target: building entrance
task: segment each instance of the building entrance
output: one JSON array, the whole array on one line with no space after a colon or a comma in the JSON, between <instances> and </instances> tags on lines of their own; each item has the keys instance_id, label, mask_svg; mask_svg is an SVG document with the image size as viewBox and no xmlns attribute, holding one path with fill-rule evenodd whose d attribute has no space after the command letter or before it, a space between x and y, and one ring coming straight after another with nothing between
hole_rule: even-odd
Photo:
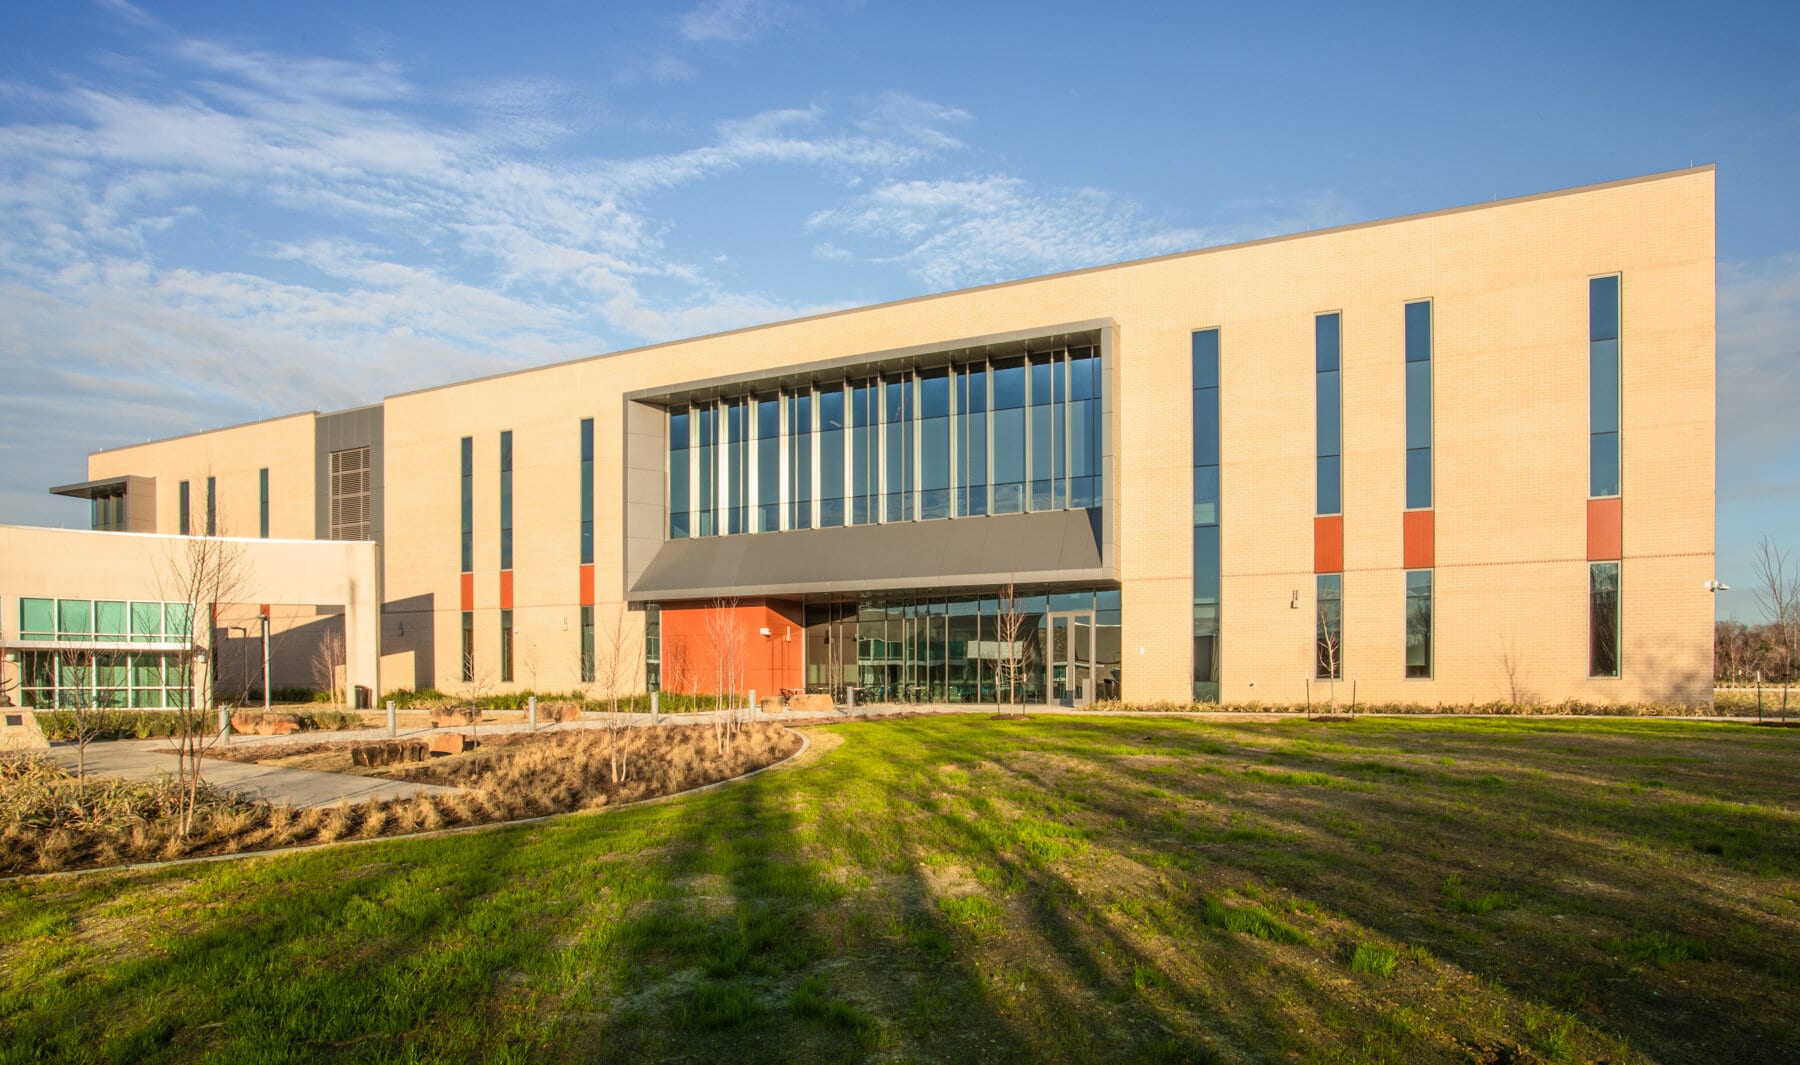
<instances>
[{"instance_id":1,"label":"building entrance","mask_svg":"<svg viewBox=\"0 0 1800 1065\"><path fill-rule=\"evenodd\" d=\"M1051 705L1070 707L1085 706L1094 699L1096 688L1093 614L1088 612L1049 614L1050 643L1046 664L1046 687Z\"/></svg>"}]
</instances>

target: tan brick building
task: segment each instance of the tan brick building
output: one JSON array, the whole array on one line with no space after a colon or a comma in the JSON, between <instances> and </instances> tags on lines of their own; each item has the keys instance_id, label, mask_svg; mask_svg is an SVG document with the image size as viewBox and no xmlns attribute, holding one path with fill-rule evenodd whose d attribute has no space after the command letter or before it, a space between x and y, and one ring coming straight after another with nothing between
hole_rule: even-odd
<instances>
[{"instance_id":1,"label":"tan brick building","mask_svg":"<svg viewBox=\"0 0 1800 1065\"><path fill-rule=\"evenodd\" d=\"M96 525L164 533L220 531L242 536L375 539L383 543L382 686L569 689L618 641L666 688L858 688L863 700L990 701L1012 686L1034 701L1209 699L1292 703L1355 683L1361 700L1452 704L1510 698L1699 702L1710 699L1714 433L1714 174L1709 167L930 296L670 343L389 397L378 406L332 415L304 414L91 455L88 482L60 491L93 497Z\"/></svg>"}]
</instances>

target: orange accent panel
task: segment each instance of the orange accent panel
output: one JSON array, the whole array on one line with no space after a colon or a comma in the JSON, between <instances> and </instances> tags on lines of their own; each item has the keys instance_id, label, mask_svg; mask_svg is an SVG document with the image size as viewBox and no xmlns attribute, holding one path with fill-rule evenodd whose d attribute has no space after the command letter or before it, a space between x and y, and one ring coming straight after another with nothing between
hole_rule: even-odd
<instances>
[{"instance_id":1,"label":"orange accent panel","mask_svg":"<svg viewBox=\"0 0 1800 1065\"><path fill-rule=\"evenodd\" d=\"M1341 573L1344 567L1343 534L1343 515L1315 517L1315 573Z\"/></svg>"},{"instance_id":2,"label":"orange accent panel","mask_svg":"<svg viewBox=\"0 0 1800 1065\"><path fill-rule=\"evenodd\" d=\"M579 567L579 605L588 606L594 605L594 564L584 564Z\"/></svg>"},{"instance_id":3,"label":"orange accent panel","mask_svg":"<svg viewBox=\"0 0 1800 1065\"><path fill-rule=\"evenodd\" d=\"M259 612L262 617L269 617L271 614L271 608L270 604L259 604Z\"/></svg>"},{"instance_id":4,"label":"orange accent panel","mask_svg":"<svg viewBox=\"0 0 1800 1065\"><path fill-rule=\"evenodd\" d=\"M472 573L462 573L461 578L460 609L465 612L473 611L474 585L474 577Z\"/></svg>"},{"instance_id":5,"label":"orange accent panel","mask_svg":"<svg viewBox=\"0 0 1800 1065\"><path fill-rule=\"evenodd\" d=\"M509 610L513 608L513 570L502 570L499 575L499 608L503 610Z\"/></svg>"},{"instance_id":6,"label":"orange accent panel","mask_svg":"<svg viewBox=\"0 0 1800 1065\"><path fill-rule=\"evenodd\" d=\"M801 604L789 601L757 598L738 600L734 606L716 607L710 602L664 603L661 610L662 686L671 691L711 693L722 684L735 688L740 697L752 689L761 697L780 694L780 689L803 686L804 628ZM735 684L721 675L728 672L736 674ZM741 664L732 669L734 656ZM771 634L760 634L765 627Z\"/></svg>"},{"instance_id":7,"label":"orange accent panel","mask_svg":"<svg viewBox=\"0 0 1800 1065\"><path fill-rule=\"evenodd\" d=\"M1589 499L1587 506L1587 556L1590 561L1609 561L1622 559L1622 499L1615 497L1604 499Z\"/></svg>"},{"instance_id":8,"label":"orange accent panel","mask_svg":"<svg viewBox=\"0 0 1800 1065\"><path fill-rule=\"evenodd\" d=\"M1434 538L1434 511L1430 510L1406 511L1403 516L1403 567L1410 570L1433 568L1435 563Z\"/></svg>"}]
</instances>

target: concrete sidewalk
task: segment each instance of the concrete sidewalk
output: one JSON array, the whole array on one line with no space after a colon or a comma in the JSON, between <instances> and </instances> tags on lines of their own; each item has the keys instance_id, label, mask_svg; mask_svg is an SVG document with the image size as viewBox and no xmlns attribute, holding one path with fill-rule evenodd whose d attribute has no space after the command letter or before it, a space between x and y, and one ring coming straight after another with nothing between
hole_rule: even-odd
<instances>
[{"instance_id":1,"label":"concrete sidewalk","mask_svg":"<svg viewBox=\"0 0 1800 1065\"><path fill-rule=\"evenodd\" d=\"M300 808L325 807L359 803L370 800L404 799L423 794L453 793L459 789L435 785L362 776L259 765L207 757L202 760L201 776L208 783L247 798ZM97 741L88 746L85 771L93 775L143 781L178 771L178 757L168 751L173 741L165 740ZM77 751L71 744L52 746L51 755L72 771L77 763Z\"/></svg>"}]
</instances>

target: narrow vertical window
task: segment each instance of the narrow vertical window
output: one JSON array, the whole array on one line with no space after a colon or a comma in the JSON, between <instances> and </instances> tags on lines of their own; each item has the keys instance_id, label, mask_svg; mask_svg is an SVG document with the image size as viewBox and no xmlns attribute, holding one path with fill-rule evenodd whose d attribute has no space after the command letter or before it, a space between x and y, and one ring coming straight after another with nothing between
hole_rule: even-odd
<instances>
[{"instance_id":1,"label":"narrow vertical window","mask_svg":"<svg viewBox=\"0 0 1800 1065\"><path fill-rule=\"evenodd\" d=\"M950 376L947 368L923 372L920 377L920 494L918 516L922 519L947 518L951 512L950 486L951 478Z\"/></svg>"},{"instance_id":2,"label":"narrow vertical window","mask_svg":"<svg viewBox=\"0 0 1800 1065\"><path fill-rule=\"evenodd\" d=\"M1406 504L1407 509L1427 509L1433 507L1432 422L1432 392L1433 304L1427 300L1407 304L1405 308Z\"/></svg>"},{"instance_id":3,"label":"narrow vertical window","mask_svg":"<svg viewBox=\"0 0 1800 1065\"><path fill-rule=\"evenodd\" d=\"M718 534L717 510L720 504L717 457L719 422L717 406L711 402L695 410L698 427L697 450L695 469L697 488L697 536L709 536Z\"/></svg>"},{"instance_id":4,"label":"narrow vertical window","mask_svg":"<svg viewBox=\"0 0 1800 1065\"><path fill-rule=\"evenodd\" d=\"M270 493L269 468L260 468L259 473L259 536L267 539L270 535Z\"/></svg>"},{"instance_id":5,"label":"narrow vertical window","mask_svg":"<svg viewBox=\"0 0 1800 1065\"><path fill-rule=\"evenodd\" d=\"M473 573L473 437L462 437L460 443L460 498L461 520L461 573Z\"/></svg>"},{"instance_id":6,"label":"narrow vertical window","mask_svg":"<svg viewBox=\"0 0 1800 1065\"><path fill-rule=\"evenodd\" d=\"M1315 316L1317 488L1316 512L1320 515L1336 515L1342 512L1340 357L1341 351L1341 317L1337 312Z\"/></svg>"},{"instance_id":7,"label":"narrow vertical window","mask_svg":"<svg viewBox=\"0 0 1800 1065\"><path fill-rule=\"evenodd\" d=\"M511 570L513 566L513 437L512 431L502 431L500 435L500 464L499 468L500 496L499 500L500 518L499 526L500 570Z\"/></svg>"},{"instance_id":8,"label":"narrow vertical window","mask_svg":"<svg viewBox=\"0 0 1800 1065\"><path fill-rule=\"evenodd\" d=\"M1431 678L1433 665L1433 570L1406 571L1406 609L1405 676L1409 678Z\"/></svg>"},{"instance_id":9,"label":"narrow vertical window","mask_svg":"<svg viewBox=\"0 0 1800 1065\"><path fill-rule=\"evenodd\" d=\"M178 483L178 534L185 536L191 534L191 515L190 482L184 480Z\"/></svg>"},{"instance_id":10,"label":"narrow vertical window","mask_svg":"<svg viewBox=\"0 0 1800 1065\"><path fill-rule=\"evenodd\" d=\"M1032 357L1030 361L1028 398L1029 472L1029 494L1028 509L1036 511L1058 508L1057 467L1061 458L1061 421L1057 400L1060 364L1053 353Z\"/></svg>"},{"instance_id":11,"label":"narrow vertical window","mask_svg":"<svg viewBox=\"0 0 1800 1065\"><path fill-rule=\"evenodd\" d=\"M860 525L873 523L879 519L878 502L880 481L878 424L879 414L879 395L877 383L871 381L856 384L851 388L852 408L852 503L851 514L852 524Z\"/></svg>"},{"instance_id":12,"label":"narrow vertical window","mask_svg":"<svg viewBox=\"0 0 1800 1065\"><path fill-rule=\"evenodd\" d=\"M472 611L463 611L461 615L461 680L465 683L472 682L474 678L474 616Z\"/></svg>"},{"instance_id":13,"label":"narrow vertical window","mask_svg":"<svg viewBox=\"0 0 1800 1065\"><path fill-rule=\"evenodd\" d=\"M660 669L661 665L660 644L660 604L650 603L644 607L644 639L646 691L660 691Z\"/></svg>"},{"instance_id":14,"label":"narrow vertical window","mask_svg":"<svg viewBox=\"0 0 1800 1065\"><path fill-rule=\"evenodd\" d=\"M1072 353L1069 363L1069 507L1086 508L1098 505L1101 459L1100 420L1101 391L1100 384L1100 359L1092 348Z\"/></svg>"},{"instance_id":15,"label":"narrow vertical window","mask_svg":"<svg viewBox=\"0 0 1800 1065\"><path fill-rule=\"evenodd\" d=\"M594 419L588 418L580 421L580 474L579 498L580 504L580 564L587 565L593 563L594 543L593 535L594 501L593 465L594 461Z\"/></svg>"},{"instance_id":16,"label":"narrow vertical window","mask_svg":"<svg viewBox=\"0 0 1800 1065\"><path fill-rule=\"evenodd\" d=\"M988 508L988 375L984 364L977 363L963 368L958 374L956 425L954 432L957 457L957 515L986 515Z\"/></svg>"},{"instance_id":17,"label":"narrow vertical window","mask_svg":"<svg viewBox=\"0 0 1800 1065\"><path fill-rule=\"evenodd\" d=\"M592 683L595 679L595 645L594 606L585 605L580 608L580 678L585 683Z\"/></svg>"},{"instance_id":18,"label":"narrow vertical window","mask_svg":"<svg viewBox=\"0 0 1800 1065\"><path fill-rule=\"evenodd\" d=\"M500 681L510 683L514 680L513 658L514 644L513 611L509 609L500 611Z\"/></svg>"},{"instance_id":19,"label":"narrow vertical window","mask_svg":"<svg viewBox=\"0 0 1800 1065\"><path fill-rule=\"evenodd\" d=\"M845 451L846 445L845 394L840 382L821 389L818 396L819 422L820 524L824 527L837 527L845 524Z\"/></svg>"},{"instance_id":20,"label":"narrow vertical window","mask_svg":"<svg viewBox=\"0 0 1800 1065\"><path fill-rule=\"evenodd\" d=\"M1019 513L1025 509L1026 471L1026 366L1022 358L993 364L990 426L992 437L992 514Z\"/></svg>"},{"instance_id":21,"label":"narrow vertical window","mask_svg":"<svg viewBox=\"0 0 1800 1065\"><path fill-rule=\"evenodd\" d=\"M726 401L726 483L721 502L726 512L726 534L741 534L747 530L748 503L748 412L746 400L741 398Z\"/></svg>"},{"instance_id":22,"label":"narrow vertical window","mask_svg":"<svg viewBox=\"0 0 1800 1065\"><path fill-rule=\"evenodd\" d=\"M769 395L755 398L755 495L753 532L779 532L781 517L780 496L781 474L780 456L781 438L781 405L778 395Z\"/></svg>"},{"instance_id":23,"label":"narrow vertical window","mask_svg":"<svg viewBox=\"0 0 1800 1065\"><path fill-rule=\"evenodd\" d=\"M217 536L217 516L216 477L208 476L206 483L206 536Z\"/></svg>"},{"instance_id":24,"label":"narrow vertical window","mask_svg":"<svg viewBox=\"0 0 1800 1065\"><path fill-rule=\"evenodd\" d=\"M908 521L913 518L914 412L913 382L909 374L884 381L882 387L882 404L884 419L885 486L882 520L888 522Z\"/></svg>"},{"instance_id":25,"label":"narrow vertical window","mask_svg":"<svg viewBox=\"0 0 1800 1065\"><path fill-rule=\"evenodd\" d=\"M1316 581L1316 677L1321 679L1341 680L1343 675L1342 573L1317 574Z\"/></svg>"},{"instance_id":26,"label":"narrow vertical window","mask_svg":"<svg viewBox=\"0 0 1800 1065\"><path fill-rule=\"evenodd\" d=\"M1621 495L1620 411L1621 407L1620 314L1620 276L1590 278L1590 497L1608 497Z\"/></svg>"},{"instance_id":27,"label":"narrow vertical window","mask_svg":"<svg viewBox=\"0 0 1800 1065\"><path fill-rule=\"evenodd\" d=\"M1193 581L1193 624L1192 695L1197 701L1219 700L1221 561L1220 518L1220 425L1219 392L1220 332L1215 328L1191 334Z\"/></svg>"},{"instance_id":28,"label":"narrow vertical window","mask_svg":"<svg viewBox=\"0 0 1800 1065\"><path fill-rule=\"evenodd\" d=\"M799 391L787 397L788 483L789 514L787 527L791 529L807 529L813 526L813 480L814 458L813 397L810 391ZM841 453L839 457L841 481Z\"/></svg>"},{"instance_id":29,"label":"narrow vertical window","mask_svg":"<svg viewBox=\"0 0 1800 1065\"><path fill-rule=\"evenodd\" d=\"M686 409L673 409L668 416L668 491L669 525L668 534L671 539L682 539L694 534L690 513L691 458L690 453L690 427L694 416Z\"/></svg>"},{"instance_id":30,"label":"narrow vertical window","mask_svg":"<svg viewBox=\"0 0 1800 1065\"><path fill-rule=\"evenodd\" d=\"M1599 562L1590 565L1589 619L1590 623L1590 677L1616 677L1620 675L1620 562Z\"/></svg>"}]
</instances>

